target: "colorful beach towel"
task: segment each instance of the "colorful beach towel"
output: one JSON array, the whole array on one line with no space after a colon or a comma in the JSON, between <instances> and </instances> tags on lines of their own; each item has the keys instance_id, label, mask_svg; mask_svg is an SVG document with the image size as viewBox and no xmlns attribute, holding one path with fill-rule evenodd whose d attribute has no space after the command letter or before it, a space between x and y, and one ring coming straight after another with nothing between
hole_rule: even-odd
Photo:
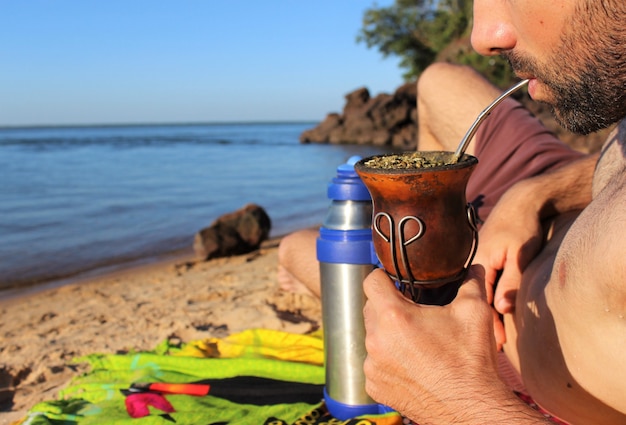
<instances>
[{"instance_id":1,"label":"colorful beach towel","mask_svg":"<svg viewBox=\"0 0 626 425\"><path fill-rule=\"evenodd\" d=\"M403 419L396 412L342 421L331 416L323 403L324 368L323 363L323 341L320 334L303 335L263 329L252 329L221 339L216 338L193 342L177 347L164 342L152 352L133 353L122 355L93 354L74 361L90 363L90 372L73 380L59 395L60 399L36 404L18 424L22 425L159 424L202 425L215 424L272 424L278 425L299 424L359 424L400 425Z\"/></svg>"}]
</instances>

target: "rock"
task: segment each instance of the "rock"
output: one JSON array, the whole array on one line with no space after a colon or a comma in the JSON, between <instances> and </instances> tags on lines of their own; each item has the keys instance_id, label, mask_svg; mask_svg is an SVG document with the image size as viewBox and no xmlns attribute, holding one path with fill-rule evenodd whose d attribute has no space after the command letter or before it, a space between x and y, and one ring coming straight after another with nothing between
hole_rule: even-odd
<instances>
[{"instance_id":1,"label":"rock","mask_svg":"<svg viewBox=\"0 0 626 425\"><path fill-rule=\"evenodd\" d=\"M195 235L193 247L197 257L203 260L208 260L214 258L243 254L254 251L259 248L262 242L268 238L271 227L270 217L262 207L255 204L249 204L236 211L222 215L208 227L201 230Z\"/></svg>"},{"instance_id":2,"label":"rock","mask_svg":"<svg viewBox=\"0 0 626 425\"><path fill-rule=\"evenodd\" d=\"M344 108L344 115L347 111L348 113L352 110L358 110L364 106L370 99L370 94L368 88L360 88L344 96L346 99L346 104Z\"/></svg>"},{"instance_id":3,"label":"rock","mask_svg":"<svg viewBox=\"0 0 626 425\"><path fill-rule=\"evenodd\" d=\"M350 93L345 96L346 102L342 114L330 113L323 122L316 127L303 132L300 137L300 143L362 144L371 144L381 146L393 146L403 149L411 149L416 147L417 124L416 119L416 82L410 82L399 87L394 94L380 94L372 98L367 88L360 88Z\"/></svg>"},{"instance_id":4,"label":"rock","mask_svg":"<svg viewBox=\"0 0 626 425\"><path fill-rule=\"evenodd\" d=\"M343 118L337 113L329 113L326 117L318 126L306 131L301 135L300 140L303 143L315 142L326 143L325 141L329 139L331 133L336 129L341 129L343 122Z\"/></svg>"}]
</instances>

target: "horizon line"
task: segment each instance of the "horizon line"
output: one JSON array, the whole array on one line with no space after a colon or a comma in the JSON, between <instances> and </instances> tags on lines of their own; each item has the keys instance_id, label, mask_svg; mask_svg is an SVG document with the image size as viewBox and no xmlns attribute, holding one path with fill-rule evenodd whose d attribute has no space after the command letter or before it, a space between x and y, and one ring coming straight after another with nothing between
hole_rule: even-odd
<instances>
[{"instance_id":1,"label":"horizon line","mask_svg":"<svg viewBox=\"0 0 626 425\"><path fill-rule=\"evenodd\" d=\"M158 126L180 126L203 125L217 125L232 124L243 125L266 124L307 124L320 123L322 120L297 120L290 119L286 120L235 120L203 121L157 122L152 122L104 123L60 124L23 124L9 125L0 124L0 130L9 129L61 128L92 127L125 127Z\"/></svg>"}]
</instances>

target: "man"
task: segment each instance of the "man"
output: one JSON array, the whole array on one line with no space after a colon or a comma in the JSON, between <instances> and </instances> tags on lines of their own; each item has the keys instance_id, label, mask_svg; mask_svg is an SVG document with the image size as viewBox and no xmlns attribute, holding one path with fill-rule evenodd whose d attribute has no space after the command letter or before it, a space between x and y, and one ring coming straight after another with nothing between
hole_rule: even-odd
<instances>
[{"instance_id":1,"label":"man","mask_svg":"<svg viewBox=\"0 0 626 425\"><path fill-rule=\"evenodd\" d=\"M376 270L365 280L364 289L368 299L364 312L367 333L366 390L375 400L389 405L420 424L537 424L547 422L545 417L519 399L501 379L489 300L504 317L506 336L504 352L534 401L551 414L570 424L626 424L626 261L623 254L626 250L626 120L626 3L621 0L557 0L550 2L535 0L474 0L473 48L484 55L501 54L507 56L520 78L530 78L529 93L534 99L551 104L558 120L568 129L585 133L619 122L599 156L590 156L517 183L502 196L482 228L479 249L468 278L451 304L441 307L415 305L401 296L383 270Z\"/></svg>"},{"instance_id":2,"label":"man","mask_svg":"<svg viewBox=\"0 0 626 425\"><path fill-rule=\"evenodd\" d=\"M479 157L479 163L470 178L467 189L467 198L474 204L480 224L486 219L500 196L517 181L557 168L582 156L562 143L519 103L509 98L499 105L479 128L474 140L469 144L466 153ZM465 134L476 118L501 92L471 68L439 63L434 63L422 73L418 82L417 96L418 128L418 149L424 151L439 150L454 151ZM317 229L305 229L291 234L282 239L279 249L279 282L284 290L309 293L319 297L320 293L319 265L316 261L316 247Z\"/></svg>"}]
</instances>

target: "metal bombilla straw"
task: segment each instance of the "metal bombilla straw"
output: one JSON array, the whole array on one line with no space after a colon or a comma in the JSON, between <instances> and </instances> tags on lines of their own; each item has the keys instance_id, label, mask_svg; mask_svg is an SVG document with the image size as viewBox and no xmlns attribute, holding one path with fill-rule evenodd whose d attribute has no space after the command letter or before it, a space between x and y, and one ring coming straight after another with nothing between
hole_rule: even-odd
<instances>
[{"instance_id":1,"label":"metal bombilla straw","mask_svg":"<svg viewBox=\"0 0 626 425\"><path fill-rule=\"evenodd\" d=\"M479 126L490 114L494 108L506 98L525 85L530 81L527 79L519 82L507 90L497 98L481 112L467 132L452 157L450 162L454 164L462 157L469 143L476 132Z\"/></svg>"}]
</instances>

